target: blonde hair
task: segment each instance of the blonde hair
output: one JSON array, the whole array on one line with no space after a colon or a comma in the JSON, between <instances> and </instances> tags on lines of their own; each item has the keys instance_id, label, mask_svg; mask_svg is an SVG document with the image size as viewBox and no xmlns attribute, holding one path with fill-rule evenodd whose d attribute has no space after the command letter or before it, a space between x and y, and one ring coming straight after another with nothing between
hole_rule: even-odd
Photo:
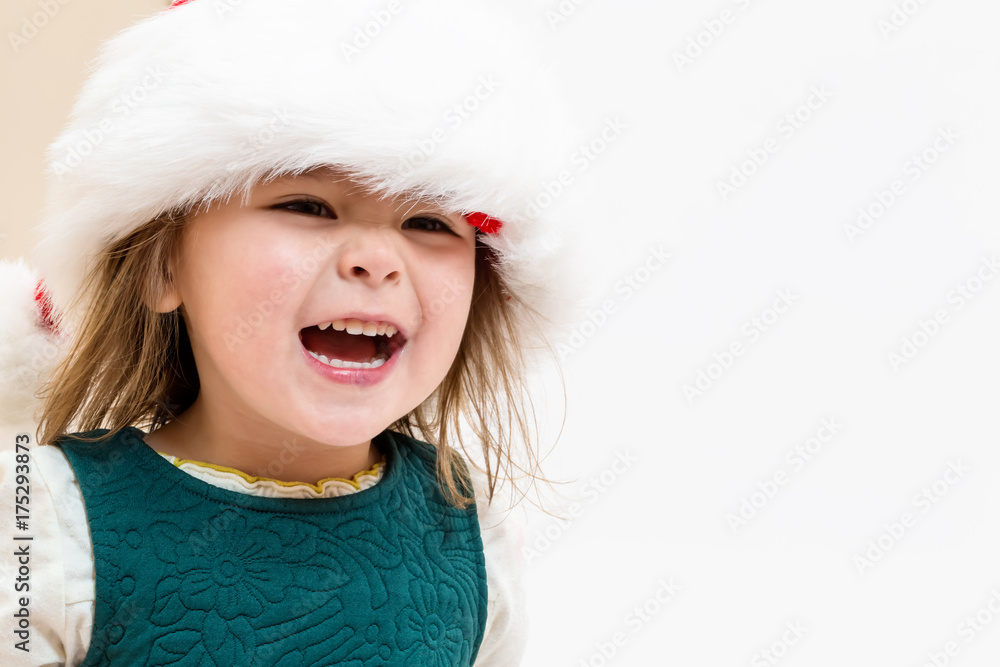
<instances>
[{"instance_id":1,"label":"blonde hair","mask_svg":"<svg viewBox=\"0 0 1000 667\"><path fill-rule=\"evenodd\" d=\"M108 428L113 434L130 425L151 430L167 424L190 406L198 394L199 380L184 321L178 310L163 314L150 307L158 301L166 284L169 258L176 250L190 211L173 211L155 218L105 248L89 271L76 299L91 304L77 331L71 348L38 393L43 402L37 442L46 445L71 432ZM481 444L485 470L474 461L470 463L487 475L489 501L493 498L500 470L504 470L503 482L527 477L531 483L544 480L527 417L537 430L533 404L527 391L521 333L524 318L514 318L514 307L529 314L529 327L545 319L508 289L495 265L495 253L477 239L475 279L471 308L460 347L446 377L426 401L389 427L436 446L438 483L447 502L464 509L476 499L463 492L473 490L466 467L455 465L459 455L452 442L457 442L469 461L468 452L461 440L460 420L464 415ZM515 454L527 455L527 470L517 461ZM515 479L513 468L524 474Z\"/></svg>"}]
</instances>

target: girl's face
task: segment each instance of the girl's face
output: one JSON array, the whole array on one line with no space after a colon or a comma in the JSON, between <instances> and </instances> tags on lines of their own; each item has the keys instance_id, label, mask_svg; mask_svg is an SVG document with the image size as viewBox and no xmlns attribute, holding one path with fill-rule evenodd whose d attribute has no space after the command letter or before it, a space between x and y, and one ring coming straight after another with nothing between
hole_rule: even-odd
<instances>
[{"instance_id":1,"label":"girl's face","mask_svg":"<svg viewBox=\"0 0 1000 667\"><path fill-rule=\"evenodd\" d=\"M339 446L363 444L425 400L442 381L456 356L469 312L475 272L475 230L464 217L416 200L378 200L335 172L325 169L256 186L246 207L236 199L194 212L183 232L177 255L171 263L172 287L160 305L162 311L181 305L200 379L199 408L216 425L248 438L297 440ZM376 368L342 368L332 358ZM391 324L399 333L386 337L385 324Z\"/></svg>"}]
</instances>

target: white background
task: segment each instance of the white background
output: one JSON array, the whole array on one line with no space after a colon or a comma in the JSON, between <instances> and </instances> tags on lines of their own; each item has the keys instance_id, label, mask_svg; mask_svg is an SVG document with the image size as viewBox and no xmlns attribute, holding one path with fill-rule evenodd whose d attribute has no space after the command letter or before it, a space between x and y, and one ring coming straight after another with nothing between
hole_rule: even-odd
<instances>
[{"instance_id":1,"label":"white background","mask_svg":"<svg viewBox=\"0 0 1000 667\"><path fill-rule=\"evenodd\" d=\"M1000 56L994 31L1000 11L993 2L908 2L894 31L892 1L820 3L779 0L683 3L588 1L551 26L542 6L539 28L573 79L566 89L598 135L605 118L621 117L630 125L563 197L593 220L585 229L595 281L593 310L613 298L617 309L602 326L577 325L586 342L568 357L566 426L544 468L552 477L576 481L558 489L575 516L565 523L534 511L525 536L532 634L525 665L909 665L996 666L1000 658L1000 475L998 446L1000 278L977 282L984 260L1000 260L1000 225L996 205ZM725 199L717 186L773 136L777 150ZM883 214L851 239L846 230L897 179L905 188ZM806 462L794 466L787 456L816 436L825 418L843 426ZM945 322L906 359L902 344L941 309ZM673 258L658 271L643 272L651 248L664 247ZM926 171L912 163L949 127L954 139L940 142ZM708 390L690 401L682 387L695 384L700 370L714 374ZM781 289L796 297L785 314L765 313ZM675 60L702 31L702 53L682 67ZM726 369L709 366L736 341L744 350ZM790 138L776 124L796 110L806 119ZM729 520L747 499L759 505L736 531ZM717 37L705 27L726 8L734 18ZM743 330L755 316L774 322L753 341ZM818 109L800 109L816 86L831 94ZM627 276L647 279L631 296L614 288ZM551 380L553 414L561 410L561 386ZM908 526L887 532L909 512ZM786 483L767 487L778 470ZM660 581L680 587L671 597ZM979 612L981 625L962 625ZM621 452L634 462L613 464Z\"/></svg>"}]
</instances>

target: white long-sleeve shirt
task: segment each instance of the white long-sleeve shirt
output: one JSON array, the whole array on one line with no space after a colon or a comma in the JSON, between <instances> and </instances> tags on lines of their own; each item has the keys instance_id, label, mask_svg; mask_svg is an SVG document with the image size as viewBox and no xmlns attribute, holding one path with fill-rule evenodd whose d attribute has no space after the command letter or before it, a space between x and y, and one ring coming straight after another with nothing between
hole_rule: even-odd
<instances>
[{"instance_id":1,"label":"white long-sleeve shirt","mask_svg":"<svg viewBox=\"0 0 1000 667\"><path fill-rule=\"evenodd\" d=\"M5 444L0 462L0 516L8 517L8 536L33 537L31 541L6 539L9 547L3 549L1 584L7 591L0 599L0 663L6 666L77 667L87 654L92 632L96 588L92 545L83 497L73 470L61 449L55 446L31 447L28 477L30 486L30 511L27 532L15 529L16 460L13 440ZM487 503L484 497L485 477L470 466L478 499L477 507L485 555L488 593L485 634L475 663L476 667L515 667L521 663L527 639L521 555L523 528L515 515ZM329 480L318 489L306 484L287 484L249 476L238 471L162 455L180 469L208 483L236 492L273 497L331 497L357 492L378 483L384 466L356 475L354 480ZM20 598L28 598L30 629L29 654L15 648ZM29 550L28 579L29 591L14 591L21 564L15 552L26 544Z\"/></svg>"}]
</instances>

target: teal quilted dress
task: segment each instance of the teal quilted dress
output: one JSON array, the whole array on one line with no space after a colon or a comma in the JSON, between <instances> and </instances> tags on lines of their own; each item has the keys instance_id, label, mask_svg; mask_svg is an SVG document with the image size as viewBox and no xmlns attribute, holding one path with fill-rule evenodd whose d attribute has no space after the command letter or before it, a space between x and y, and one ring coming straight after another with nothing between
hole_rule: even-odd
<instances>
[{"instance_id":1,"label":"teal quilted dress","mask_svg":"<svg viewBox=\"0 0 1000 667\"><path fill-rule=\"evenodd\" d=\"M98 443L79 442L69 435L58 441L74 469L82 491L93 543L96 580L95 625L90 647L82 666L269 667L381 666L462 667L473 665L485 631L487 600L485 560L475 505L461 511L445 503L435 478L436 451L431 445L387 429L373 440L385 457L385 476L372 487L342 497L301 499L258 497L219 488L181 471L142 441L143 431L130 427L114 434L102 429L78 435L103 438Z\"/></svg>"}]
</instances>

